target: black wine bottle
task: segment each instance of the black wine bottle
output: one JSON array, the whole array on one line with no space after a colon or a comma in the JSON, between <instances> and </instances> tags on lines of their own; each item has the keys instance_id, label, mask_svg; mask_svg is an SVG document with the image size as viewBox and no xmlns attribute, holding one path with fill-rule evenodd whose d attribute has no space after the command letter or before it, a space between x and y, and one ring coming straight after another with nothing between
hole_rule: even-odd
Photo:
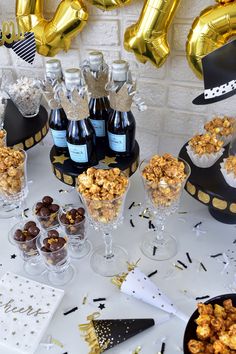
<instances>
[{"instance_id":1,"label":"black wine bottle","mask_svg":"<svg viewBox=\"0 0 236 354\"><path fill-rule=\"evenodd\" d=\"M119 95L127 80L129 70L129 66L127 62L123 60L114 61L112 65L112 88L110 92L111 100L111 106L112 110L110 112L107 126L109 145L111 152L118 156L129 156L133 153L135 146L135 140L136 124L134 116L130 109L132 100L129 96L127 88L123 90L124 99L131 103L127 105L127 112L124 108L118 105L124 103L121 98L118 100L114 99L114 96Z\"/></svg>"},{"instance_id":2,"label":"black wine bottle","mask_svg":"<svg viewBox=\"0 0 236 354\"><path fill-rule=\"evenodd\" d=\"M91 51L89 55L87 63L84 66L84 74L87 85L91 96L89 104L90 120L94 128L96 136L96 144L104 146L104 144L107 145L107 124L109 116L110 106L108 95L107 91L105 90L105 86L108 80L108 67L104 61L103 53L98 51Z\"/></svg>"},{"instance_id":3,"label":"black wine bottle","mask_svg":"<svg viewBox=\"0 0 236 354\"><path fill-rule=\"evenodd\" d=\"M62 107L58 104L58 108L52 109L50 113L49 120L49 126L57 153L61 153L68 152L68 150L66 138L66 134L68 122L66 115ZM61 64L59 60L55 59L52 59L46 62L46 79L54 85L57 83L62 81L62 73Z\"/></svg>"},{"instance_id":4,"label":"black wine bottle","mask_svg":"<svg viewBox=\"0 0 236 354\"><path fill-rule=\"evenodd\" d=\"M71 160L73 161L74 165L79 167L84 165L85 166L91 166L97 164L96 152L95 139L95 132L93 127L89 119L87 118L81 120L70 120L68 125L67 132L67 143Z\"/></svg>"},{"instance_id":5,"label":"black wine bottle","mask_svg":"<svg viewBox=\"0 0 236 354\"><path fill-rule=\"evenodd\" d=\"M69 69L65 71L65 82L68 96L68 100L73 104L73 100L71 97L73 90L77 91L80 98L80 103L78 103L78 108L75 103L74 109L75 113L75 117L69 118L66 137L67 141L67 145L69 150L70 157L73 163L76 167L89 166L97 164L96 152L96 147L95 142L96 138L94 129L89 119L89 110L87 98L87 93L85 84L84 79L80 70L78 69Z\"/></svg>"}]
</instances>

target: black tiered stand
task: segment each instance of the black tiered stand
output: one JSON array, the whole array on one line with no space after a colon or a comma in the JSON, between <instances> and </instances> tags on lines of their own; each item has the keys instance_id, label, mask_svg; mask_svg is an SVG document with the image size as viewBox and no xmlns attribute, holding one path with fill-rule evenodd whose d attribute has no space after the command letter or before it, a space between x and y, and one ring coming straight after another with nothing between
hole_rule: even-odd
<instances>
[{"instance_id":1,"label":"black tiered stand","mask_svg":"<svg viewBox=\"0 0 236 354\"><path fill-rule=\"evenodd\" d=\"M229 186L225 181L220 169L220 164L224 158L228 158L228 153L229 145L225 147L223 156L210 168L199 168L193 164L186 150L187 143L186 145L185 143L178 156L188 162L191 168L191 174L186 184L185 188L190 195L202 203L208 206L210 214L217 220L223 223L230 224L236 224L236 189Z\"/></svg>"},{"instance_id":2,"label":"black tiered stand","mask_svg":"<svg viewBox=\"0 0 236 354\"><path fill-rule=\"evenodd\" d=\"M24 118L15 106L11 100L8 100L5 115L4 128L7 132L7 146L11 146L16 148L20 148L26 150L32 147L40 142L44 138L47 133L49 128L48 123L48 115L46 109L41 105L38 115L34 117L30 118Z\"/></svg>"},{"instance_id":3,"label":"black tiered stand","mask_svg":"<svg viewBox=\"0 0 236 354\"><path fill-rule=\"evenodd\" d=\"M139 162L139 146L136 141L134 151L132 155L128 157L117 157L109 152L107 149L104 149L104 146L97 146L97 157L100 163L95 167L104 168L112 168L117 167L121 169L127 176L130 176L137 170ZM62 154L57 153L54 145L50 153L50 158L52 166L53 171L56 177L63 182L71 186L75 186L77 176L85 171L89 166L81 167L75 167L69 157L68 153Z\"/></svg>"}]
</instances>

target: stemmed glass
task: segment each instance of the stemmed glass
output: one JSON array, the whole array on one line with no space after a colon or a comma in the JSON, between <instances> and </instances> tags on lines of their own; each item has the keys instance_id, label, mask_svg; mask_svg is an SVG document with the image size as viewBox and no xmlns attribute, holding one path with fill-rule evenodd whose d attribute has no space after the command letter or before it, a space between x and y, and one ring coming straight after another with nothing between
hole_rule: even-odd
<instances>
[{"instance_id":1,"label":"stemmed glass","mask_svg":"<svg viewBox=\"0 0 236 354\"><path fill-rule=\"evenodd\" d=\"M23 207L26 196L27 198L28 191L27 174L26 169L27 155L24 150L19 150L23 155L23 162L17 167L12 167L12 166L0 173L0 197L1 201L0 206L0 218L9 218L23 214L22 213Z\"/></svg>"},{"instance_id":2,"label":"stemmed glass","mask_svg":"<svg viewBox=\"0 0 236 354\"><path fill-rule=\"evenodd\" d=\"M92 247L90 242L87 238L87 224L85 214L81 220L77 220L77 217L71 224L70 222L66 223L67 219L66 220L65 215L69 212L78 210L78 208L82 208L76 204L68 205L61 206L58 217L60 225L63 230L68 238L69 247L69 251L70 257L76 259L80 259L88 255Z\"/></svg>"},{"instance_id":3,"label":"stemmed glass","mask_svg":"<svg viewBox=\"0 0 236 354\"><path fill-rule=\"evenodd\" d=\"M93 270L100 275L110 277L126 271L127 267L128 255L125 249L118 245L113 243L112 235L112 231L118 227L123 221L123 215L124 205L128 189L129 189L129 182L125 192L122 196L109 200L95 200L87 199L80 195L87 210L87 213L92 226L103 234L103 238L105 247L102 245L96 248L91 257L90 263Z\"/></svg>"},{"instance_id":4,"label":"stemmed glass","mask_svg":"<svg viewBox=\"0 0 236 354\"><path fill-rule=\"evenodd\" d=\"M59 232L60 240L58 236L53 236L50 241L49 236L45 233L43 233L38 237L36 242L37 248L43 260L47 270L46 276L48 281L53 284L58 286L67 284L69 282L74 278L75 274L75 270L72 266L70 262L70 258L68 252L68 243L67 238L63 237L65 233ZM54 243L55 240L53 251L52 249L51 252L47 246L49 242L50 245L52 239ZM60 245L61 239L64 239L64 242ZM50 230L57 233L58 235L58 230Z\"/></svg>"},{"instance_id":5,"label":"stemmed glass","mask_svg":"<svg viewBox=\"0 0 236 354\"><path fill-rule=\"evenodd\" d=\"M35 236L31 235L23 236L21 230L24 232L25 222L21 221L14 226L10 231L8 236L9 242L17 247L19 252L20 256L24 262L24 269L27 274L36 276L41 274L45 269L38 251L36 245L36 240L40 235L39 228L38 231L39 233ZM17 236L17 232L21 234L21 236L15 237Z\"/></svg>"},{"instance_id":6,"label":"stemmed glass","mask_svg":"<svg viewBox=\"0 0 236 354\"><path fill-rule=\"evenodd\" d=\"M154 230L147 231L144 236L141 246L141 251L149 258L155 260L166 260L172 258L177 252L177 243L174 237L169 234L165 229L165 222L167 217L177 211L179 205L182 192L187 179L190 174L190 166L183 159L179 158L177 160L184 162L186 178L180 183L175 184L164 182L165 183L152 181L151 182L144 178L142 173L144 168L149 164L151 158L147 158L142 161L140 165L140 171L144 185L145 193L148 203L149 208L153 215L156 221L156 226Z\"/></svg>"}]
</instances>

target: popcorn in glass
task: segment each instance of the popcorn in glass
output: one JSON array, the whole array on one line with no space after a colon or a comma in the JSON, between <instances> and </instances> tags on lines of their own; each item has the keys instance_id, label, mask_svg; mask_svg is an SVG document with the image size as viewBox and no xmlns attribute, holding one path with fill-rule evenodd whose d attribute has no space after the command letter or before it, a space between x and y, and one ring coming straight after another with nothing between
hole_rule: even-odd
<instances>
[{"instance_id":1,"label":"popcorn in glass","mask_svg":"<svg viewBox=\"0 0 236 354\"><path fill-rule=\"evenodd\" d=\"M36 241L40 234L40 230L35 221L30 220L32 221L24 222L23 221L18 223L10 230L9 235L9 241L17 247L20 255L24 262L24 268L25 272L31 275L39 275L43 272L45 268L42 262L38 251L36 245Z\"/></svg>"},{"instance_id":2,"label":"popcorn in glass","mask_svg":"<svg viewBox=\"0 0 236 354\"><path fill-rule=\"evenodd\" d=\"M162 156L156 155L150 158L144 159L140 165L140 170L149 207L156 220L156 229L147 232L144 237L141 247L142 252L148 257L155 260L165 260L173 257L177 252L177 244L175 239L165 231L165 221L166 217L174 213L178 208L182 192L186 181L190 173L190 167L185 161L179 158L176 158L169 154L165 154Z\"/></svg>"},{"instance_id":3,"label":"popcorn in glass","mask_svg":"<svg viewBox=\"0 0 236 354\"><path fill-rule=\"evenodd\" d=\"M42 97L42 94L40 90L40 86L38 80L32 78L22 77L15 82L11 83L4 88L13 102L20 112L24 118L29 118L34 117L38 114Z\"/></svg>"},{"instance_id":4,"label":"popcorn in glass","mask_svg":"<svg viewBox=\"0 0 236 354\"><path fill-rule=\"evenodd\" d=\"M27 156L24 150L15 150L11 148L5 147L0 147L0 194L1 198L0 213L0 217L5 218L9 218L17 215L21 213L23 206L24 201L28 193L28 189L26 168L26 164Z\"/></svg>"},{"instance_id":5,"label":"popcorn in glass","mask_svg":"<svg viewBox=\"0 0 236 354\"><path fill-rule=\"evenodd\" d=\"M104 276L113 276L126 270L127 266L128 256L126 251L118 245L113 245L111 231L117 228L119 224L123 222L123 213L125 200L129 185L129 181L127 177L123 175L121 171L117 168L106 170L90 168L85 172L78 176L78 190L86 208L89 220L94 228L102 232L105 246L101 246L96 249L95 250L91 258L91 268L97 273Z\"/></svg>"}]
</instances>

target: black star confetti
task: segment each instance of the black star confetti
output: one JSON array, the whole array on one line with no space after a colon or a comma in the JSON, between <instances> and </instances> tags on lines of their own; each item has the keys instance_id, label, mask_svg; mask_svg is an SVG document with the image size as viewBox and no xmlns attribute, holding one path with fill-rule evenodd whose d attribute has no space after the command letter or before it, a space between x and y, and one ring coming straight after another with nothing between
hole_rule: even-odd
<instances>
[{"instance_id":1,"label":"black star confetti","mask_svg":"<svg viewBox=\"0 0 236 354\"><path fill-rule=\"evenodd\" d=\"M15 259L17 256L14 254L12 254L11 257L11 259Z\"/></svg>"},{"instance_id":2,"label":"black star confetti","mask_svg":"<svg viewBox=\"0 0 236 354\"><path fill-rule=\"evenodd\" d=\"M101 304L97 307L101 310L105 309L105 304L99 303Z\"/></svg>"}]
</instances>

